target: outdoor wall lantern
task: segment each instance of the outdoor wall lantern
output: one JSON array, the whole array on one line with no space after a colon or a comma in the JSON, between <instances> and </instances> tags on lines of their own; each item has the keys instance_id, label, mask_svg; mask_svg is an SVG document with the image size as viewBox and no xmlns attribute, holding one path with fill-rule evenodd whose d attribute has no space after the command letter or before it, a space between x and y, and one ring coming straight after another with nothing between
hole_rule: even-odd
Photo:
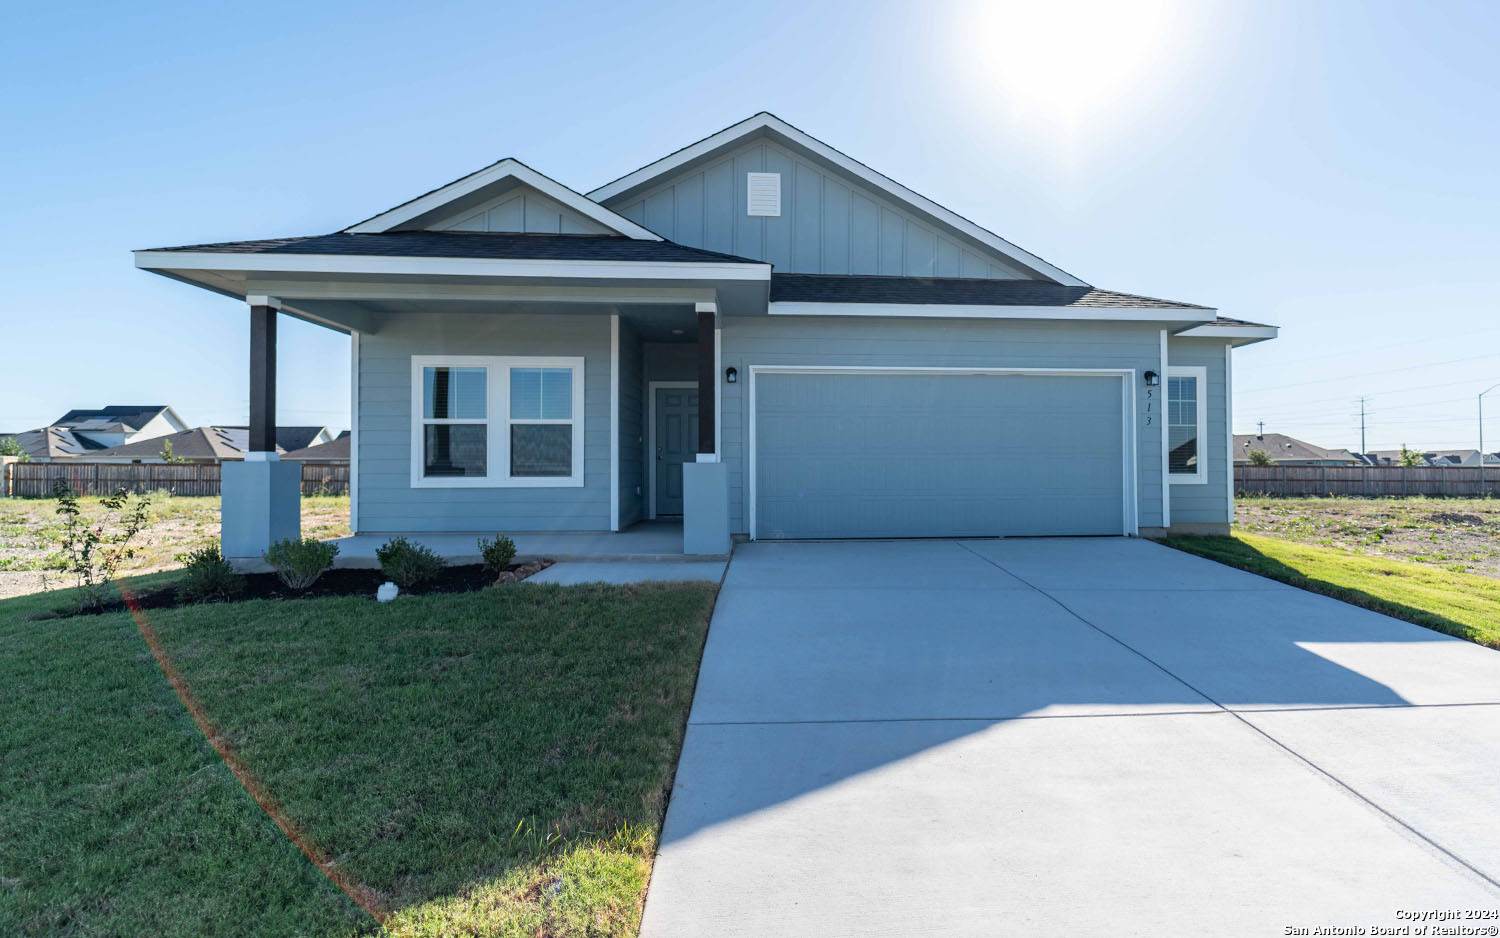
<instances>
[{"instance_id":1,"label":"outdoor wall lantern","mask_svg":"<svg viewBox=\"0 0 1500 938\"><path fill-rule=\"evenodd\" d=\"M1153 370L1146 370L1143 375L1145 384L1150 387L1154 387L1159 385L1159 376L1157 372Z\"/></svg>"},{"instance_id":2,"label":"outdoor wall lantern","mask_svg":"<svg viewBox=\"0 0 1500 938\"><path fill-rule=\"evenodd\" d=\"M726 383L733 384L737 382L737 369L734 367L728 367L725 373Z\"/></svg>"}]
</instances>

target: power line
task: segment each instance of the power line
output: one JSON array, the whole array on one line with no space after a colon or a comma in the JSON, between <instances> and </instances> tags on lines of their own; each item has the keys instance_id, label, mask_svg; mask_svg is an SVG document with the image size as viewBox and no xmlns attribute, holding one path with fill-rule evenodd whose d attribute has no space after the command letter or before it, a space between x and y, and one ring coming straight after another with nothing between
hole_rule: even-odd
<instances>
[{"instance_id":1,"label":"power line","mask_svg":"<svg viewBox=\"0 0 1500 938\"><path fill-rule=\"evenodd\" d=\"M1300 387L1314 384L1350 380L1358 378L1384 375L1403 371L1424 369L1491 358L1500 357L1500 353L1487 353L1481 355L1443 361L1417 364L1348 375L1317 379L1289 384L1247 389L1236 392L1249 394Z\"/></svg>"}]
</instances>

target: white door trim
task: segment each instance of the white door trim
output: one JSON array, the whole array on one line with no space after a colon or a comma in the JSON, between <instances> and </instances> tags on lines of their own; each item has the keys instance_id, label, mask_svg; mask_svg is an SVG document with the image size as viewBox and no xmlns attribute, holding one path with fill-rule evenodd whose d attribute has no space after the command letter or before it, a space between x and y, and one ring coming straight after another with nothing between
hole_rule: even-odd
<instances>
[{"instance_id":1,"label":"white door trim","mask_svg":"<svg viewBox=\"0 0 1500 938\"><path fill-rule=\"evenodd\" d=\"M656 391L661 388L672 388L695 389L699 386L696 381L669 381L650 381L647 385L648 409L648 441L647 452L648 502L647 517L653 520L657 518L656 503L656 466L658 461L656 457Z\"/></svg>"},{"instance_id":2,"label":"white door trim","mask_svg":"<svg viewBox=\"0 0 1500 938\"><path fill-rule=\"evenodd\" d=\"M1113 376L1121 379L1122 435L1122 535L1133 536L1139 533L1139 494L1137 482L1137 434L1134 420L1136 369L1120 369L981 367L846 366L830 365L749 365L748 370L748 396L747 501L747 526L750 540L757 540L757 412L757 377L761 374L785 373L808 374L850 374L1011 375L1105 377Z\"/></svg>"}]
</instances>

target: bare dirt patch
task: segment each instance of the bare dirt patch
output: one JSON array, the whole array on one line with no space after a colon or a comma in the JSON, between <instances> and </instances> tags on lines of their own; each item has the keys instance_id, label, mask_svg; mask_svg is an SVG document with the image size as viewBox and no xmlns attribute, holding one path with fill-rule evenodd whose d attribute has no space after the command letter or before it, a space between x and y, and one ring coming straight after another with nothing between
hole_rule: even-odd
<instances>
[{"instance_id":1,"label":"bare dirt patch","mask_svg":"<svg viewBox=\"0 0 1500 938\"><path fill-rule=\"evenodd\" d=\"M1236 500L1236 529L1310 544L1338 547L1371 555L1426 564L1453 571L1500 578L1500 500L1416 497L1364 498L1285 498L1244 496Z\"/></svg>"}]
</instances>

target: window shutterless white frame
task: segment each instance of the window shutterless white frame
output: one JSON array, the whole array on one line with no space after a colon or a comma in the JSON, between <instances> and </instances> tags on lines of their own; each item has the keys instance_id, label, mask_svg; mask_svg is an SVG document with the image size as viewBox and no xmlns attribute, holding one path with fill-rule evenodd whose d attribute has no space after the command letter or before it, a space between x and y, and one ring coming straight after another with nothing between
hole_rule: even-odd
<instances>
[{"instance_id":1,"label":"window shutterless white frame","mask_svg":"<svg viewBox=\"0 0 1500 938\"><path fill-rule=\"evenodd\" d=\"M1098 377L1117 377L1121 382L1122 458L1121 475L1123 511L1121 534L1135 537L1139 532L1139 494L1136 479L1137 457L1136 406L1136 370L1128 369L1008 368L876 366L750 365L746 392L748 396L746 522L750 540L757 540L757 478L758 474L756 429L757 417L757 375L783 373L810 374L891 374L960 375L987 374Z\"/></svg>"},{"instance_id":2,"label":"window shutterless white frame","mask_svg":"<svg viewBox=\"0 0 1500 938\"><path fill-rule=\"evenodd\" d=\"M439 356L411 356L411 392L410 483L412 488L502 488L583 487L584 423L584 357L539 357L443 355ZM429 422L423 419L423 369L429 367L482 367L487 369L486 419L457 419L438 422L487 424L486 458L488 475L426 477L423 473L423 425ZM571 476L511 476L510 427L514 424L566 424L572 427ZM510 372L512 368L572 368L572 403L570 419L510 419Z\"/></svg>"},{"instance_id":3,"label":"window shutterless white frame","mask_svg":"<svg viewBox=\"0 0 1500 938\"><path fill-rule=\"evenodd\" d=\"M1188 377L1195 379L1195 407L1197 464L1193 473L1171 472L1168 466L1170 484L1204 484L1208 482L1208 464L1210 456L1208 446L1207 402L1208 392L1206 366L1168 366L1166 390L1163 396L1167 410L1162 433L1170 437L1171 426L1171 400L1170 379Z\"/></svg>"}]
</instances>

